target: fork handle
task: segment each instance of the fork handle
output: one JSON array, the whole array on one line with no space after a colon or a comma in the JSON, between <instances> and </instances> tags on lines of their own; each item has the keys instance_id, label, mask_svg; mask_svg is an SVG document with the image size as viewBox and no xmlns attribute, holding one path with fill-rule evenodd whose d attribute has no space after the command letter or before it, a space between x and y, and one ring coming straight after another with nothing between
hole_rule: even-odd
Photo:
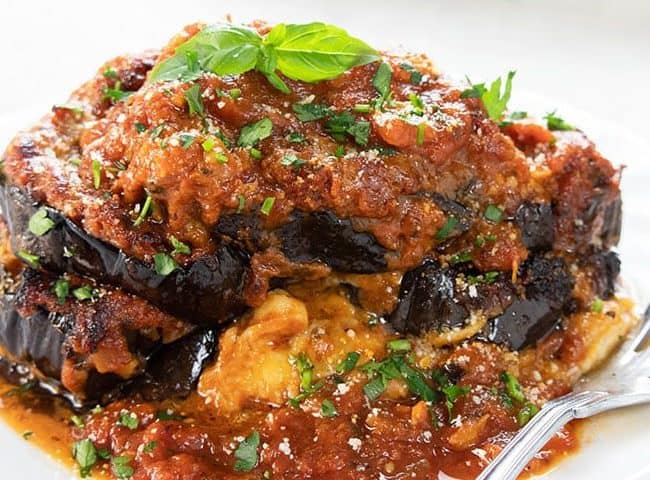
<instances>
[{"instance_id":1,"label":"fork handle","mask_svg":"<svg viewBox=\"0 0 650 480\"><path fill-rule=\"evenodd\" d=\"M494 461L488 465L476 480L514 480L536 454L553 436L560 428L573 419L583 417L585 409L592 410L609 395L603 392L585 391L576 393L571 393L548 402L542 408L517 434L504 448Z\"/></svg>"}]
</instances>

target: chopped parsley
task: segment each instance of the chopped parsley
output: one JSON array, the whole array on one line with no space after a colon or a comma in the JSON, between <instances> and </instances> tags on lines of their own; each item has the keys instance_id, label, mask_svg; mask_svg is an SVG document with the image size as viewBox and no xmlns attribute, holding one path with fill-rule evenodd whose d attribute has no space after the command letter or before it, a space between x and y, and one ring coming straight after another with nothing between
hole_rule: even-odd
<instances>
[{"instance_id":1,"label":"chopped parsley","mask_svg":"<svg viewBox=\"0 0 650 480\"><path fill-rule=\"evenodd\" d=\"M126 456L122 456L118 457L111 458L111 463L112 471L116 478L121 480L128 479L132 477L134 473L134 469L130 466L131 458Z\"/></svg>"},{"instance_id":2,"label":"chopped parsley","mask_svg":"<svg viewBox=\"0 0 650 480\"><path fill-rule=\"evenodd\" d=\"M123 411L120 415L119 419L117 423L119 425L124 426L131 430L136 430L139 425L139 420L137 415L127 411Z\"/></svg>"},{"instance_id":3,"label":"chopped parsley","mask_svg":"<svg viewBox=\"0 0 650 480\"><path fill-rule=\"evenodd\" d=\"M245 147L253 147L260 141L270 136L272 131L273 126L272 121L268 118L264 118L252 124L247 125L242 128L237 144L238 146Z\"/></svg>"},{"instance_id":4,"label":"chopped parsley","mask_svg":"<svg viewBox=\"0 0 650 480\"><path fill-rule=\"evenodd\" d=\"M418 95L414 93L409 93L409 100L411 104L413 113L418 116L422 116L424 113L425 105L422 99Z\"/></svg>"},{"instance_id":5,"label":"chopped parsley","mask_svg":"<svg viewBox=\"0 0 650 480\"><path fill-rule=\"evenodd\" d=\"M288 142L293 143L302 143L307 141L305 137L301 134L297 132L291 132L285 137Z\"/></svg>"},{"instance_id":6,"label":"chopped parsley","mask_svg":"<svg viewBox=\"0 0 650 480\"><path fill-rule=\"evenodd\" d=\"M444 403L447 408L449 421L451 419L454 405L458 398L467 394L472 388L468 386L460 386L451 382L448 375L444 374L441 370L435 370L432 374L432 378L437 382L444 397Z\"/></svg>"},{"instance_id":7,"label":"chopped parsley","mask_svg":"<svg viewBox=\"0 0 650 480\"><path fill-rule=\"evenodd\" d=\"M214 139L212 138L208 138L201 144L203 149L206 153L208 153L214 149L215 145L216 144Z\"/></svg>"},{"instance_id":8,"label":"chopped parsley","mask_svg":"<svg viewBox=\"0 0 650 480\"><path fill-rule=\"evenodd\" d=\"M451 216L447 218L445 223L437 233L435 237L437 241L442 241L448 238L450 234L451 234L458 223L458 221L455 217Z\"/></svg>"},{"instance_id":9,"label":"chopped parsley","mask_svg":"<svg viewBox=\"0 0 650 480\"><path fill-rule=\"evenodd\" d=\"M116 81L113 88L107 87L103 87L102 91L104 100L110 100L114 104L124 100L134 93L121 90L121 82Z\"/></svg>"},{"instance_id":10,"label":"chopped parsley","mask_svg":"<svg viewBox=\"0 0 650 480\"><path fill-rule=\"evenodd\" d=\"M166 253L162 252L154 254L154 264L155 270L157 274L163 276L167 276L179 267L179 266L173 258Z\"/></svg>"},{"instance_id":11,"label":"chopped parsley","mask_svg":"<svg viewBox=\"0 0 650 480\"><path fill-rule=\"evenodd\" d=\"M141 122L136 122L134 125L135 128L138 133L143 133L145 132L147 128L146 125Z\"/></svg>"},{"instance_id":12,"label":"chopped parsley","mask_svg":"<svg viewBox=\"0 0 650 480\"><path fill-rule=\"evenodd\" d=\"M468 275L467 280L470 285L481 284L489 284L494 283L498 277L499 272L495 271L489 271L484 274L474 275Z\"/></svg>"},{"instance_id":13,"label":"chopped parsley","mask_svg":"<svg viewBox=\"0 0 650 480\"><path fill-rule=\"evenodd\" d=\"M93 180L93 185L95 189L99 189L101 185L101 165L98 159L93 159L91 163L92 176Z\"/></svg>"},{"instance_id":14,"label":"chopped parsley","mask_svg":"<svg viewBox=\"0 0 650 480\"><path fill-rule=\"evenodd\" d=\"M297 118L301 121L305 122L312 121L324 118L328 116L332 113L330 107L323 104L297 103L292 106L293 110L296 114Z\"/></svg>"},{"instance_id":15,"label":"chopped parsley","mask_svg":"<svg viewBox=\"0 0 650 480\"><path fill-rule=\"evenodd\" d=\"M236 100L241 97L241 89L237 88L233 88L228 91L229 96L234 100Z\"/></svg>"},{"instance_id":16,"label":"chopped parsley","mask_svg":"<svg viewBox=\"0 0 650 480\"><path fill-rule=\"evenodd\" d=\"M143 447L143 453L147 454L152 453L154 449L158 446L159 443L156 441L148 441Z\"/></svg>"},{"instance_id":17,"label":"chopped parsley","mask_svg":"<svg viewBox=\"0 0 650 480\"><path fill-rule=\"evenodd\" d=\"M74 425L79 428L83 428L85 425L84 421L80 416L76 415L72 415L70 418L70 420L73 424Z\"/></svg>"},{"instance_id":18,"label":"chopped parsley","mask_svg":"<svg viewBox=\"0 0 650 480\"><path fill-rule=\"evenodd\" d=\"M275 203L275 197L266 197L264 200L260 210L261 213L267 216L269 215Z\"/></svg>"},{"instance_id":19,"label":"chopped parsley","mask_svg":"<svg viewBox=\"0 0 650 480\"><path fill-rule=\"evenodd\" d=\"M550 130L562 131L566 131L575 130L574 126L568 123L560 117L555 115L556 110L552 112L548 113L543 117L547 123L547 128Z\"/></svg>"},{"instance_id":20,"label":"chopped parsley","mask_svg":"<svg viewBox=\"0 0 650 480\"><path fill-rule=\"evenodd\" d=\"M356 121L353 115L347 111L333 114L327 121L325 125L325 129L336 141L343 142L347 134L353 137L356 143L362 146L367 145L370 132L370 122L364 120Z\"/></svg>"},{"instance_id":21,"label":"chopped parsley","mask_svg":"<svg viewBox=\"0 0 650 480\"><path fill-rule=\"evenodd\" d=\"M507 393L511 400L518 402L525 402L525 397L522 388L516 377L509 373L505 371L501 373L500 379L504 382Z\"/></svg>"},{"instance_id":22,"label":"chopped parsley","mask_svg":"<svg viewBox=\"0 0 650 480\"><path fill-rule=\"evenodd\" d=\"M151 130L150 136L153 140L159 137L163 131L165 127L165 123L161 123L161 124L157 126Z\"/></svg>"},{"instance_id":23,"label":"chopped parsley","mask_svg":"<svg viewBox=\"0 0 650 480\"><path fill-rule=\"evenodd\" d=\"M33 432L29 431L25 431L22 435L23 439L28 440L30 439L33 434Z\"/></svg>"},{"instance_id":24,"label":"chopped parsley","mask_svg":"<svg viewBox=\"0 0 650 480\"><path fill-rule=\"evenodd\" d=\"M72 104L56 104L54 107L57 109L62 109L71 111L74 113L79 114L83 114L84 112L83 108L80 106Z\"/></svg>"},{"instance_id":25,"label":"chopped parsley","mask_svg":"<svg viewBox=\"0 0 650 480\"><path fill-rule=\"evenodd\" d=\"M118 73L112 68L108 67L104 70L103 75L104 77L110 79L117 80L119 77Z\"/></svg>"},{"instance_id":26,"label":"chopped parsley","mask_svg":"<svg viewBox=\"0 0 650 480\"><path fill-rule=\"evenodd\" d=\"M494 223L498 223L501 219L504 211L495 205L491 204L486 207L484 214L484 218L489 221Z\"/></svg>"},{"instance_id":27,"label":"chopped parsley","mask_svg":"<svg viewBox=\"0 0 650 480\"><path fill-rule=\"evenodd\" d=\"M228 159L229 160L227 155L221 152L216 152L214 155L217 162L221 164L225 164L228 163Z\"/></svg>"},{"instance_id":28,"label":"chopped parsley","mask_svg":"<svg viewBox=\"0 0 650 480\"><path fill-rule=\"evenodd\" d=\"M527 402L519 411L516 417L518 425L521 427L525 426L530 420L534 416L539 412L539 408L531 402Z\"/></svg>"},{"instance_id":29,"label":"chopped parsley","mask_svg":"<svg viewBox=\"0 0 650 480\"><path fill-rule=\"evenodd\" d=\"M302 165L306 163L306 161L298 157L294 154L290 154L284 156L280 161L281 165L292 167L295 171L299 171Z\"/></svg>"},{"instance_id":30,"label":"chopped parsley","mask_svg":"<svg viewBox=\"0 0 650 480\"><path fill-rule=\"evenodd\" d=\"M353 370L357 364L361 356L360 352L353 351L355 352L349 352L346 356L346 358L339 363L336 368L336 372L339 374L347 373Z\"/></svg>"},{"instance_id":31,"label":"chopped parsley","mask_svg":"<svg viewBox=\"0 0 650 480\"><path fill-rule=\"evenodd\" d=\"M98 292L89 285L84 285L84 286L76 288L72 290L72 294L76 299L80 301L91 300L97 296Z\"/></svg>"},{"instance_id":32,"label":"chopped parsley","mask_svg":"<svg viewBox=\"0 0 650 480\"><path fill-rule=\"evenodd\" d=\"M603 304L604 306L602 299L598 298L596 298L593 302L591 306L591 311L597 313L601 313L603 309Z\"/></svg>"},{"instance_id":33,"label":"chopped parsley","mask_svg":"<svg viewBox=\"0 0 650 480\"><path fill-rule=\"evenodd\" d=\"M255 148L250 148L250 153L251 157L258 160L262 158L262 152L259 150Z\"/></svg>"},{"instance_id":34,"label":"chopped parsley","mask_svg":"<svg viewBox=\"0 0 650 480\"><path fill-rule=\"evenodd\" d=\"M28 224L28 228L30 232L37 236L41 236L47 233L55 226L55 222L47 216L47 210L44 208L39 208L30 218Z\"/></svg>"},{"instance_id":35,"label":"chopped parsley","mask_svg":"<svg viewBox=\"0 0 650 480\"><path fill-rule=\"evenodd\" d=\"M410 83L414 85L418 85L422 82L423 74L417 70L411 65L404 63L400 64L400 66L403 70L410 73Z\"/></svg>"},{"instance_id":36,"label":"chopped parsley","mask_svg":"<svg viewBox=\"0 0 650 480\"><path fill-rule=\"evenodd\" d=\"M145 201L139 212L138 216L134 222L134 227L138 227L144 220L149 214L152 206L152 199L151 195L147 194Z\"/></svg>"},{"instance_id":37,"label":"chopped parsley","mask_svg":"<svg viewBox=\"0 0 650 480\"><path fill-rule=\"evenodd\" d=\"M182 416L177 414L172 411L164 410L159 410L156 414L156 418L161 421L180 421L184 420L185 417Z\"/></svg>"},{"instance_id":38,"label":"chopped parsley","mask_svg":"<svg viewBox=\"0 0 650 480\"><path fill-rule=\"evenodd\" d=\"M187 102L189 109L189 115L199 115L202 119L205 115L205 109L201 95L200 87L197 83L192 86L185 91L184 96Z\"/></svg>"},{"instance_id":39,"label":"chopped parsley","mask_svg":"<svg viewBox=\"0 0 650 480\"><path fill-rule=\"evenodd\" d=\"M387 345L388 349L393 352L403 352L410 351L412 347L410 341L406 339L397 339L388 342Z\"/></svg>"},{"instance_id":40,"label":"chopped parsley","mask_svg":"<svg viewBox=\"0 0 650 480\"><path fill-rule=\"evenodd\" d=\"M461 92L460 98L479 98L481 99L490 119L499 122L506 108L511 95L512 87L512 80L516 72L510 71L507 75L505 86L502 94L502 78L500 77L492 82L488 90L484 83L478 84L474 84L468 79L471 87Z\"/></svg>"},{"instance_id":41,"label":"chopped parsley","mask_svg":"<svg viewBox=\"0 0 650 480\"><path fill-rule=\"evenodd\" d=\"M303 352L296 357L292 359L292 363L297 369L300 379L300 394L293 398L289 399L289 404L294 407L297 408L302 401L323 387L324 383L321 381L313 383L313 363Z\"/></svg>"},{"instance_id":42,"label":"chopped parsley","mask_svg":"<svg viewBox=\"0 0 650 480\"><path fill-rule=\"evenodd\" d=\"M243 212L245 205L245 196L241 194L237 195L238 202L238 206L236 212L238 214Z\"/></svg>"},{"instance_id":43,"label":"chopped parsley","mask_svg":"<svg viewBox=\"0 0 650 480\"><path fill-rule=\"evenodd\" d=\"M22 250L18 252L17 256L27 263L30 267L35 269L39 268L40 264L40 257L37 255L32 254L23 250Z\"/></svg>"},{"instance_id":44,"label":"chopped parsley","mask_svg":"<svg viewBox=\"0 0 650 480\"><path fill-rule=\"evenodd\" d=\"M74 442L72 446L72 455L79 467L81 479L89 476L92 469L97 462L98 457L96 449L92 441L88 438Z\"/></svg>"},{"instance_id":45,"label":"chopped parsley","mask_svg":"<svg viewBox=\"0 0 650 480\"><path fill-rule=\"evenodd\" d=\"M334 153L335 157L339 158L343 158L345 154L345 147L342 145L337 145L337 147Z\"/></svg>"},{"instance_id":46,"label":"chopped parsley","mask_svg":"<svg viewBox=\"0 0 650 480\"><path fill-rule=\"evenodd\" d=\"M369 104L357 104L353 107L353 111L356 113L369 113L371 110L371 105Z\"/></svg>"},{"instance_id":47,"label":"chopped parsley","mask_svg":"<svg viewBox=\"0 0 650 480\"><path fill-rule=\"evenodd\" d=\"M470 262L472 259L472 254L471 250L467 250L462 252L461 252L452 256L449 260L449 263L453 265L463 263Z\"/></svg>"},{"instance_id":48,"label":"chopped parsley","mask_svg":"<svg viewBox=\"0 0 650 480\"><path fill-rule=\"evenodd\" d=\"M423 121L422 123L418 124L417 129L416 140L416 144L419 146L423 145L424 142L426 125Z\"/></svg>"},{"instance_id":49,"label":"chopped parsley","mask_svg":"<svg viewBox=\"0 0 650 480\"><path fill-rule=\"evenodd\" d=\"M180 136L182 148L187 149L193 144L195 140L195 136L188 134L181 134Z\"/></svg>"},{"instance_id":50,"label":"chopped parsley","mask_svg":"<svg viewBox=\"0 0 650 480\"><path fill-rule=\"evenodd\" d=\"M321 407L321 416L324 417L328 418L337 416L338 414L336 407L332 401L328 399L324 399L322 402Z\"/></svg>"},{"instance_id":51,"label":"chopped parsley","mask_svg":"<svg viewBox=\"0 0 650 480\"><path fill-rule=\"evenodd\" d=\"M170 255L183 254L187 255L191 254L191 250L188 245L180 241L174 236L170 236L170 241L172 245L173 249Z\"/></svg>"},{"instance_id":52,"label":"chopped parsley","mask_svg":"<svg viewBox=\"0 0 650 480\"><path fill-rule=\"evenodd\" d=\"M237 460L234 466L234 470L247 472L252 470L257 466L258 460L258 449L260 442L260 435L258 431L255 430L241 442L233 454Z\"/></svg>"}]
</instances>

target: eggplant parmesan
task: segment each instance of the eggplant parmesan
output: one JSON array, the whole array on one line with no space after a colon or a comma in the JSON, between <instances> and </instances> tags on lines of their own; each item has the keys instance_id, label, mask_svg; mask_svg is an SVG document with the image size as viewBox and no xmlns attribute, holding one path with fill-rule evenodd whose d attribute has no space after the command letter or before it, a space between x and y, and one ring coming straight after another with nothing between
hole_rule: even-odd
<instances>
[{"instance_id":1,"label":"eggplant parmesan","mask_svg":"<svg viewBox=\"0 0 650 480\"><path fill-rule=\"evenodd\" d=\"M3 218L1 254L4 272L0 337L0 372L13 387L1 405L32 406L48 397L61 417L69 407L77 411L72 426L63 424L56 436L72 443L72 457L85 477L104 464L115 478L154 479L261 478L429 478L442 473L457 478L473 478L546 401L567 392L578 379L606 357L637 322L630 302L616 295L620 263L614 250L621 228L620 173L579 130L552 112L539 125L525 113L507 111L514 71L489 85L460 83L441 75L425 56L381 53L336 27L319 23L269 25L256 21L249 26L192 24L160 50L115 58L31 128L18 134L4 151L0 202ZM536 472L576 443L570 426L529 467Z\"/></svg>"}]
</instances>

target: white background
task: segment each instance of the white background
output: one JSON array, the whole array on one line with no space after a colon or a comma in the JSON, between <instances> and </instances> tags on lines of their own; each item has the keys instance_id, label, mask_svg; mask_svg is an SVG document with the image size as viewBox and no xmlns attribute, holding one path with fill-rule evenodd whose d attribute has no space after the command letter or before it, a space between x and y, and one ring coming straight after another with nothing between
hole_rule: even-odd
<instances>
[{"instance_id":1,"label":"white background","mask_svg":"<svg viewBox=\"0 0 650 480\"><path fill-rule=\"evenodd\" d=\"M71 90L93 74L106 59L124 52L135 52L160 46L187 22L220 20L229 12L238 23L257 18L291 22L320 20L340 25L379 49L405 49L427 52L443 71L460 76L467 74L475 81L488 81L512 69L517 70L512 103L514 108L542 112L557 108L567 120L582 127L614 162L629 165L625 175L625 213L624 238L621 247L626 274L648 299L650 266L650 148L648 142L650 127L650 1L466 0L396 0L240 1L194 0L145 2L120 0L71 2L23 0L0 0L0 143L5 144L9 135L44 113L52 104L64 101ZM565 463L553 479L650 479L650 434L647 430L650 409L614 414L593 423L588 434L593 440L579 456ZM19 479L64 478L70 474L52 472L23 440L0 427L0 478Z\"/></svg>"}]
</instances>

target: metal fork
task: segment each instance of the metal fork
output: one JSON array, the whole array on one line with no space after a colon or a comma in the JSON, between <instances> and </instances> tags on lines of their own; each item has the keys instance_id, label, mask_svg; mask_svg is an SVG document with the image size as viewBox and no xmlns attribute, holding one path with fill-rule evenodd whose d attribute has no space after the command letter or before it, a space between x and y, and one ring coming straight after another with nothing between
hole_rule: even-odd
<instances>
[{"instance_id":1,"label":"metal fork","mask_svg":"<svg viewBox=\"0 0 650 480\"><path fill-rule=\"evenodd\" d=\"M587 376L576 385L573 392L546 403L536 416L524 427L515 436L477 478L476 480L515 480L534 456L561 427L573 419L586 418L609 410L650 402L650 349L645 349L650 330L650 305L644 313L641 324L629 340L625 341L615 355L601 368Z\"/></svg>"}]
</instances>

